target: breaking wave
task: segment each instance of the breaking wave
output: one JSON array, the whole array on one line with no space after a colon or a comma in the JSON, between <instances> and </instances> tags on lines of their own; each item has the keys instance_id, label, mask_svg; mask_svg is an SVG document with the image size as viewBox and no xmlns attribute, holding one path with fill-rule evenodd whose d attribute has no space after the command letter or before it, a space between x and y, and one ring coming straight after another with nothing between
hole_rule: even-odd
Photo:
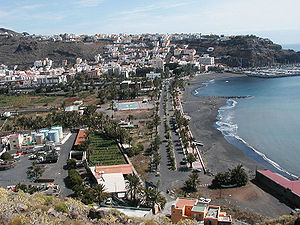
<instances>
[{"instance_id":1,"label":"breaking wave","mask_svg":"<svg viewBox=\"0 0 300 225\"><path fill-rule=\"evenodd\" d=\"M241 143L243 147L241 148L247 155L251 152L256 154L257 155L253 157L257 160L258 159L263 160L263 164L270 169L274 169L279 173L290 178L295 179L299 179L299 177L291 173L284 169L277 163L273 161L269 158L263 153L259 151L252 146L239 136L238 135L238 125L233 122L234 114L234 109L238 103L238 102L232 99L228 99L226 105L221 107L218 111L217 121L216 124L216 128L220 131L221 131L227 141L234 145L235 145L237 141L240 145Z\"/></svg>"}]
</instances>

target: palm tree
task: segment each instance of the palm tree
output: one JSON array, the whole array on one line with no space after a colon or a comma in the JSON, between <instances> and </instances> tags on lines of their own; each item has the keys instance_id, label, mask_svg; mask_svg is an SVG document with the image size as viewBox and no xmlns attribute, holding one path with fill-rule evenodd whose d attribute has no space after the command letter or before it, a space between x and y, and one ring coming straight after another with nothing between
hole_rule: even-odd
<instances>
[{"instance_id":1,"label":"palm tree","mask_svg":"<svg viewBox=\"0 0 300 225\"><path fill-rule=\"evenodd\" d=\"M136 201L136 194L138 189L140 185L140 181L137 175L133 174L129 174L126 178L127 182L128 180L128 184L127 186L129 190L131 199L132 200Z\"/></svg>"},{"instance_id":2,"label":"palm tree","mask_svg":"<svg viewBox=\"0 0 300 225\"><path fill-rule=\"evenodd\" d=\"M129 122L134 118L132 114L129 114L128 116L128 120Z\"/></svg>"},{"instance_id":3,"label":"palm tree","mask_svg":"<svg viewBox=\"0 0 300 225\"><path fill-rule=\"evenodd\" d=\"M105 186L102 184L97 184L93 187L94 193L95 191L96 198L99 204L100 204L100 203L105 201L107 197L107 194L105 192Z\"/></svg>"},{"instance_id":4,"label":"palm tree","mask_svg":"<svg viewBox=\"0 0 300 225\"><path fill-rule=\"evenodd\" d=\"M186 158L188 163L190 164L190 168L192 168L192 163L196 161L196 159L194 155L190 153L188 153Z\"/></svg>"},{"instance_id":5,"label":"palm tree","mask_svg":"<svg viewBox=\"0 0 300 225\"><path fill-rule=\"evenodd\" d=\"M197 173L192 173L191 175L190 173L188 180L186 180L186 181L183 188L186 190L184 191L191 192L195 192L197 190L197 186L200 182L199 177Z\"/></svg>"},{"instance_id":6,"label":"palm tree","mask_svg":"<svg viewBox=\"0 0 300 225\"><path fill-rule=\"evenodd\" d=\"M144 190L144 200L146 204L147 205L153 208L155 204L158 204L163 208L166 202L166 201L165 197L161 194L161 192L156 189L155 189L151 187L146 187Z\"/></svg>"},{"instance_id":7,"label":"palm tree","mask_svg":"<svg viewBox=\"0 0 300 225\"><path fill-rule=\"evenodd\" d=\"M155 115L153 119L153 125L155 126L156 132L157 134L158 131L158 127L160 123L160 118L157 113L156 115L155 113Z\"/></svg>"}]
</instances>

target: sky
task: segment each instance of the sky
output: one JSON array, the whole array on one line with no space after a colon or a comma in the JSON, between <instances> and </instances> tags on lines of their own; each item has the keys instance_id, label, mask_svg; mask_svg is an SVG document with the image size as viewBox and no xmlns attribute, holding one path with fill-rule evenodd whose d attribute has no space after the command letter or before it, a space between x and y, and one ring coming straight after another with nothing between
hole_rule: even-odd
<instances>
[{"instance_id":1,"label":"sky","mask_svg":"<svg viewBox=\"0 0 300 225\"><path fill-rule=\"evenodd\" d=\"M140 33L192 33L233 35L240 34L252 34L269 38L276 43L283 44L291 44L300 43L300 0L294 0L180 0L60 0L0 0L0 27L11 29L18 32L27 32L31 34L55 34L66 33L85 34L108 33L129 33L133 34Z\"/></svg>"}]
</instances>

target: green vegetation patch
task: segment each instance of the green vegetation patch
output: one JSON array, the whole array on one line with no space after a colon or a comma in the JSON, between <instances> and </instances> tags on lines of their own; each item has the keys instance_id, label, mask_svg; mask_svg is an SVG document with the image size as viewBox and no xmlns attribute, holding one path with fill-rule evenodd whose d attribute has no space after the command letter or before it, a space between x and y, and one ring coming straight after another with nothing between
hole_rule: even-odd
<instances>
[{"instance_id":1,"label":"green vegetation patch","mask_svg":"<svg viewBox=\"0 0 300 225\"><path fill-rule=\"evenodd\" d=\"M31 102L31 96L25 95L0 95L0 107L13 106L25 106Z\"/></svg>"},{"instance_id":2,"label":"green vegetation patch","mask_svg":"<svg viewBox=\"0 0 300 225\"><path fill-rule=\"evenodd\" d=\"M57 97L46 97L42 98L35 102L38 103L44 103L42 104L47 103L51 103L57 100Z\"/></svg>"},{"instance_id":3,"label":"green vegetation patch","mask_svg":"<svg viewBox=\"0 0 300 225\"><path fill-rule=\"evenodd\" d=\"M115 141L107 138L102 134L100 133L95 133L90 135L90 149L89 164L92 165L104 166L115 165L126 164L126 162L118 146Z\"/></svg>"}]
</instances>

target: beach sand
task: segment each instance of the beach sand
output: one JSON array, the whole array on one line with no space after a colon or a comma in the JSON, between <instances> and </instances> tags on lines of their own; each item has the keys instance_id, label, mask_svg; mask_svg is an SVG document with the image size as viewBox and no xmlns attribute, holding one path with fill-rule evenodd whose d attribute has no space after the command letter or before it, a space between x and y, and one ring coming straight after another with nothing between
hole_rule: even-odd
<instances>
[{"instance_id":1,"label":"beach sand","mask_svg":"<svg viewBox=\"0 0 300 225\"><path fill-rule=\"evenodd\" d=\"M210 74L201 74L189 81L189 85L185 87L185 91L182 97L184 112L191 117L190 126L192 132L196 140L202 142L205 147L198 147L204 159L204 162L209 170L214 174L226 171L233 168L239 164L242 164L250 177L254 176L256 169L263 169L264 167L246 156L243 151L227 142L221 132L214 127L218 113L219 107L226 105L227 98L211 97L198 97L193 95L192 92L197 88L201 87L202 83L213 79L217 79L244 76L240 74L222 73L212 73Z\"/></svg>"},{"instance_id":2,"label":"beach sand","mask_svg":"<svg viewBox=\"0 0 300 225\"><path fill-rule=\"evenodd\" d=\"M255 169L264 169L264 167L246 156L243 151L227 142L221 132L214 127L219 108L225 105L227 100L226 98L212 97L198 97L191 94L194 90L202 86L202 83L214 79L228 78L232 77L245 76L243 75L224 73L214 73L210 74L202 74L189 81L189 85L186 87L182 97L184 112L191 117L190 128L196 140L203 143L205 147L199 147L207 167L213 174L226 171L233 168L239 164L243 165L251 181L255 176ZM225 189L221 191L217 189L210 189L206 187L199 188L199 192L203 196L213 199L214 204L232 208L236 208L244 212L248 212L250 216L252 212L257 213L266 217L276 217L290 212L290 208L271 195L267 193L250 181L245 187ZM200 174L200 179L202 184L210 184L213 177Z\"/></svg>"}]
</instances>

